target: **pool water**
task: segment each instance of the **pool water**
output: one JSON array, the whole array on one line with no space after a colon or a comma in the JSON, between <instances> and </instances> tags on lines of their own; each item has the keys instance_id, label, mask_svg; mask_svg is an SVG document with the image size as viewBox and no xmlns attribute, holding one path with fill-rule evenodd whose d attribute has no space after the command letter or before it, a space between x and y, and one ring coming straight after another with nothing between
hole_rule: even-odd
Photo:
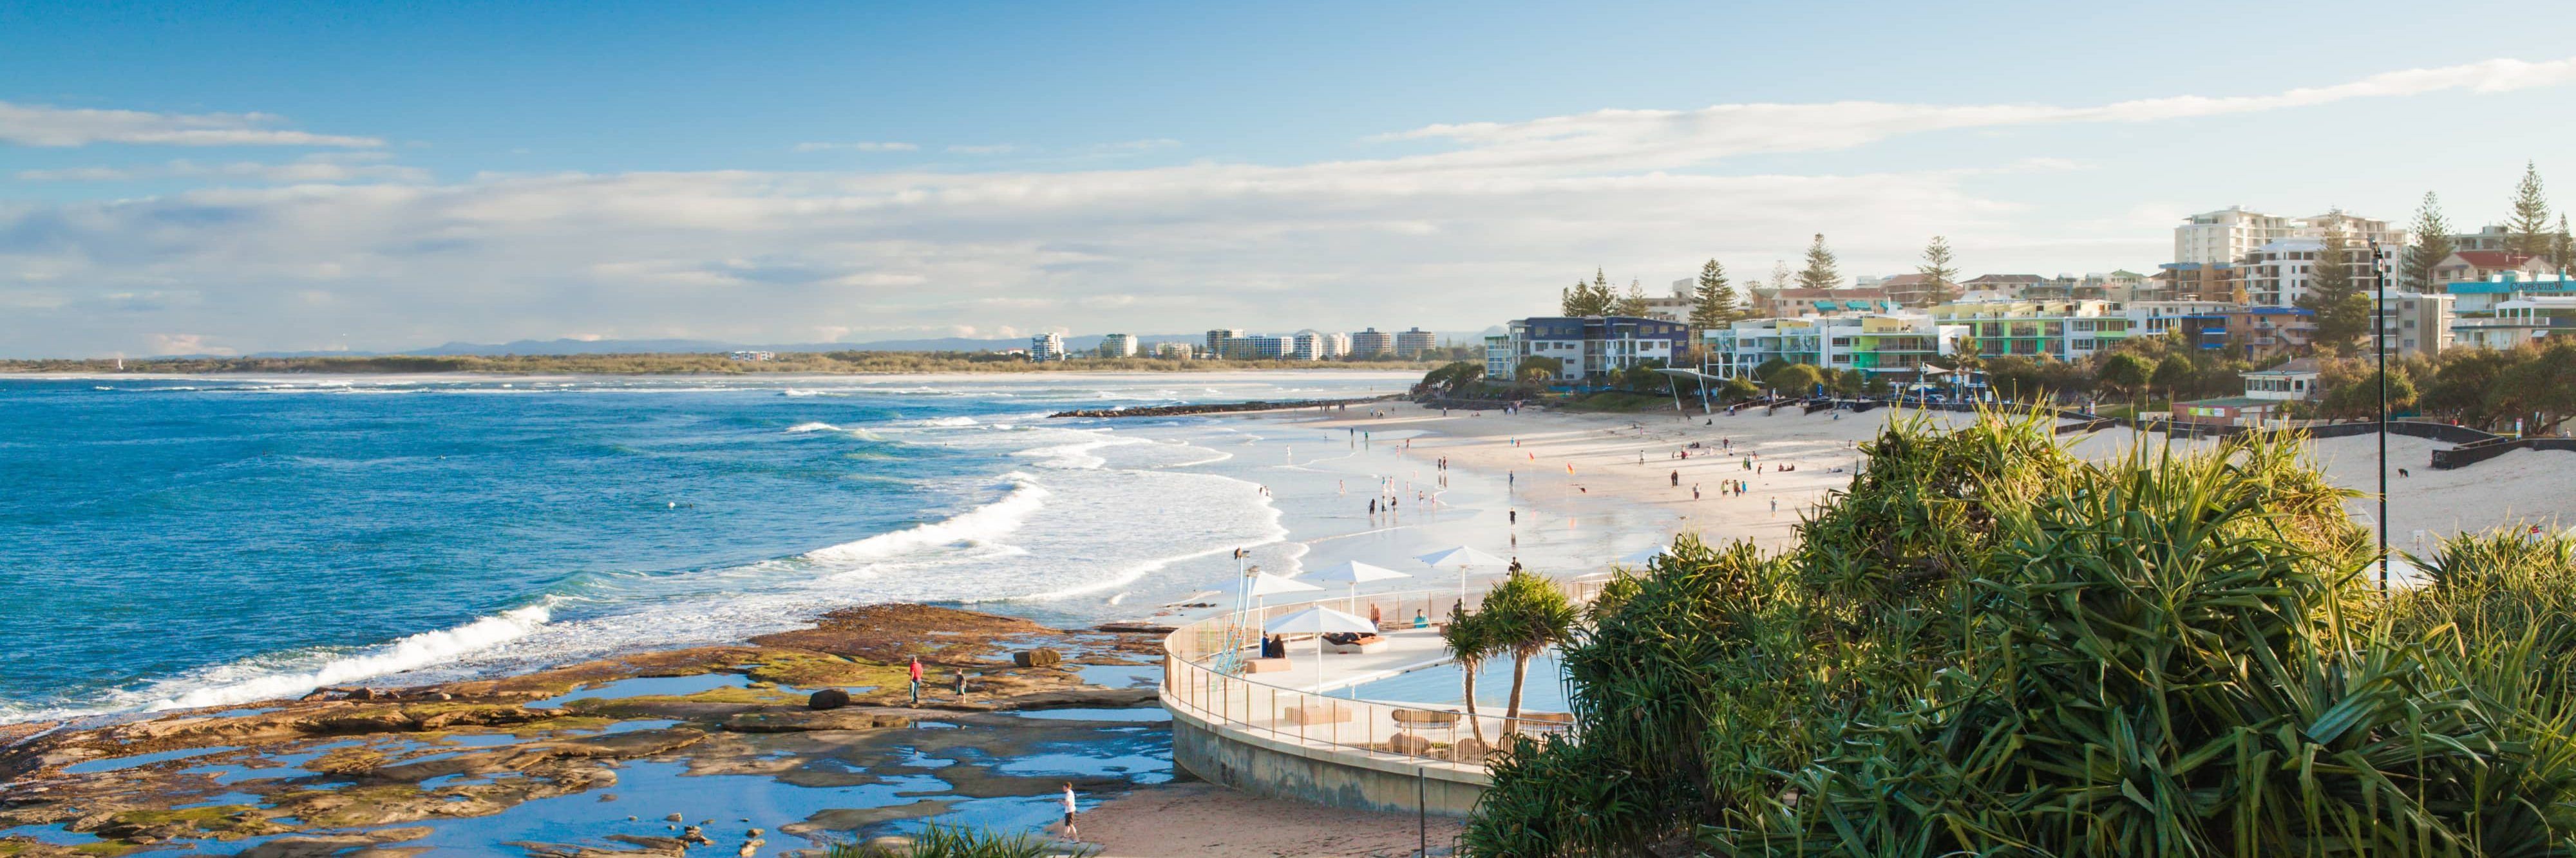
<instances>
[{"instance_id":1,"label":"pool water","mask_svg":"<svg viewBox=\"0 0 2576 858\"><path fill-rule=\"evenodd\" d=\"M1452 662L1358 685L1334 696L1351 696L1359 699L1449 705L1464 703L1462 671ZM1563 712L1568 710L1561 666L1553 649L1531 659L1522 705L1525 710ZM1477 674L1478 708L1499 714L1507 704L1514 665L1509 656L1485 660Z\"/></svg>"}]
</instances>

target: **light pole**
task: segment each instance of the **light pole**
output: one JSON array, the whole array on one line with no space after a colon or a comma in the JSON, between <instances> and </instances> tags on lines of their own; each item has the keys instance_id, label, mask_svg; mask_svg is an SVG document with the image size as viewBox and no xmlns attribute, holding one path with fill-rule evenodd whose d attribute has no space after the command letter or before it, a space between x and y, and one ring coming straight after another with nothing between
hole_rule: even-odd
<instances>
[{"instance_id":1,"label":"light pole","mask_svg":"<svg viewBox=\"0 0 2576 858\"><path fill-rule=\"evenodd\" d=\"M2368 250L2374 274L2374 297L2372 309L2372 333L2377 370L2378 419L2377 424L2378 470L2378 543L2381 591L2385 596L2390 586L2387 443L2389 422L2388 381L2386 374L2387 299L2386 288L2386 270L2381 260L2379 242L2374 240L2369 243Z\"/></svg>"}]
</instances>

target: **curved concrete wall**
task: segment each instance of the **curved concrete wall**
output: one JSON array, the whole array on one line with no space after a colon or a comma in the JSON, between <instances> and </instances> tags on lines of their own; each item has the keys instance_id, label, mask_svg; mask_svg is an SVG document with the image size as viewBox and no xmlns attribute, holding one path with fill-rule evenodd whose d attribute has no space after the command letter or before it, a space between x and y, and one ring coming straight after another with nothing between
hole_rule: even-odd
<instances>
[{"instance_id":1,"label":"curved concrete wall","mask_svg":"<svg viewBox=\"0 0 2576 858\"><path fill-rule=\"evenodd\" d=\"M1436 766L1424 767L1398 757L1381 757L1280 741L1249 731L1224 727L1197 718L1189 707L1165 702L1173 716L1174 762L1206 781L1259 795L1335 807L1405 813L1423 812L1447 817L1467 817L1490 780L1483 772Z\"/></svg>"}]
</instances>

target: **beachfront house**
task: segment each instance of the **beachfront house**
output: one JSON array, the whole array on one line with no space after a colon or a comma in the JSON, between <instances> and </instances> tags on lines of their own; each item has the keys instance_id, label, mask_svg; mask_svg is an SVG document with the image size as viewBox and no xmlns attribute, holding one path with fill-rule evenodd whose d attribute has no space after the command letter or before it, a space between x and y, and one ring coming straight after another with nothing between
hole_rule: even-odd
<instances>
[{"instance_id":1,"label":"beachfront house","mask_svg":"<svg viewBox=\"0 0 2576 858\"><path fill-rule=\"evenodd\" d=\"M2241 375L2245 398L2281 401L2295 401L2311 399L2318 393L2321 371L2316 361L2311 359L2298 359L2267 369L2246 372Z\"/></svg>"}]
</instances>

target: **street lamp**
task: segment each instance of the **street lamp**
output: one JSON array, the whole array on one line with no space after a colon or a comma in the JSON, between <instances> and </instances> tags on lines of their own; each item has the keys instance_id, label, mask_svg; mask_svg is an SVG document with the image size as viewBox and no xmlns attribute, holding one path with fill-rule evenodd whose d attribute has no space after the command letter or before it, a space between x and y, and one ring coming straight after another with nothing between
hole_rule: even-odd
<instances>
[{"instance_id":1,"label":"street lamp","mask_svg":"<svg viewBox=\"0 0 2576 858\"><path fill-rule=\"evenodd\" d=\"M2378 417L2377 422L2378 470L2378 543L2381 591L2385 596L2390 586L2387 443L2389 422L2388 381L2386 373L2387 317L2386 268L2381 259L2379 242L2373 239L2369 243L2370 263L2373 267L2375 288L2371 329L2377 368Z\"/></svg>"}]
</instances>

